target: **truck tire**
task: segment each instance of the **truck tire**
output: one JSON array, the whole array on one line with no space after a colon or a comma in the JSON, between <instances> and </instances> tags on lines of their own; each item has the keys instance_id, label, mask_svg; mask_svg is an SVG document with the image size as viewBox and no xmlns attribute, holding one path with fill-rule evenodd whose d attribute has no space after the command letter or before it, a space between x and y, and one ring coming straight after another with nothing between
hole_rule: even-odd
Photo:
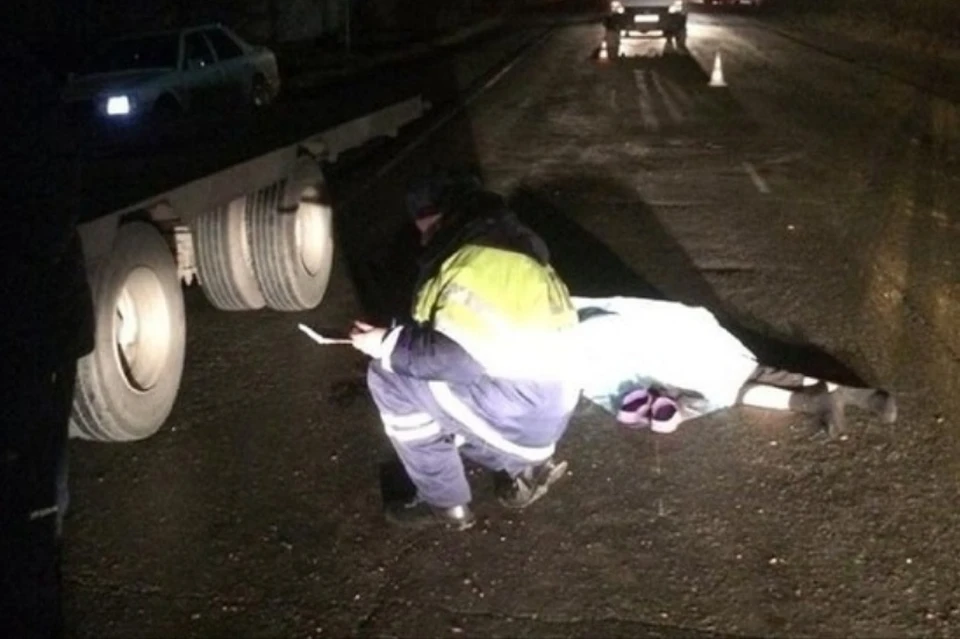
<instances>
[{"instance_id":1,"label":"truck tire","mask_svg":"<svg viewBox=\"0 0 960 639\"><path fill-rule=\"evenodd\" d=\"M127 441L143 439L155 433L168 417L178 392L183 368L185 348L185 322L183 296L171 250L159 232L152 225L142 222L131 222L119 228L110 254L98 267L91 280L95 312L95 343L93 352L80 360L71 426L71 434L87 439L103 441Z\"/></svg>"},{"instance_id":2,"label":"truck tire","mask_svg":"<svg viewBox=\"0 0 960 639\"><path fill-rule=\"evenodd\" d=\"M197 258L197 270L202 289L209 302L218 309L229 311L252 310L263 308L266 304L253 270L251 252L247 238L246 209L248 198L238 198L227 205L205 213L197 217L193 229L194 246Z\"/></svg>"},{"instance_id":3,"label":"truck tire","mask_svg":"<svg viewBox=\"0 0 960 639\"><path fill-rule=\"evenodd\" d=\"M313 162L307 161L300 165L293 176L249 196L247 210L247 231L253 259L253 268L268 307L282 311L296 311L314 308L321 302L326 291L332 269L334 249L331 207L325 202L326 192L319 170Z\"/></svg>"}]
</instances>

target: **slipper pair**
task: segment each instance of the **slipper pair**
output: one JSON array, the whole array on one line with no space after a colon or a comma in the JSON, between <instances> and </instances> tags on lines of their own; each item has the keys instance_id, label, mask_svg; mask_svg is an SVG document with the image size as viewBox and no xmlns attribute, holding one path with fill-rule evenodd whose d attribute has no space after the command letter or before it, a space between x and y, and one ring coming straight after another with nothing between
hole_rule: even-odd
<instances>
[{"instance_id":1,"label":"slipper pair","mask_svg":"<svg viewBox=\"0 0 960 639\"><path fill-rule=\"evenodd\" d=\"M617 415L618 422L633 429L640 429L649 427L654 432L665 434L674 432L683 419L677 402L668 397L662 396L653 391L646 389L637 389L626 394L621 401L620 408Z\"/></svg>"}]
</instances>

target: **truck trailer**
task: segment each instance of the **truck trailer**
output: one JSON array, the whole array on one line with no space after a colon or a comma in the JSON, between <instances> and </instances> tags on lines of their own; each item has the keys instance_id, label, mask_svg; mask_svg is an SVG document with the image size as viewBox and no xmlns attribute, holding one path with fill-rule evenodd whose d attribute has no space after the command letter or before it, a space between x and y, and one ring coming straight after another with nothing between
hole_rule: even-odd
<instances>
[{"instance_id":1,"label":"truck trailer","mask_svg":"<svg viewBox=\"0 0 960 639\"><path fill-rule=\"evenodd\" d=\"M323 172L324 163L335 162L342 153L381 137L396 137L402 127L422 117L430 106L420 95L396 102L279 148L113 210L90 216L79 225L95 313L95 345L92 352L80 360L70 428L71 436L98 441L129 441L147 438L159 430L172 411L180 387L186 351L186 321L183 286L199 283L207 300L219 310L234 311L268 308L280 311L301 311L317 307L324 298L333 265L334 243L332 205Z\"/></svg>"}]
</instances>

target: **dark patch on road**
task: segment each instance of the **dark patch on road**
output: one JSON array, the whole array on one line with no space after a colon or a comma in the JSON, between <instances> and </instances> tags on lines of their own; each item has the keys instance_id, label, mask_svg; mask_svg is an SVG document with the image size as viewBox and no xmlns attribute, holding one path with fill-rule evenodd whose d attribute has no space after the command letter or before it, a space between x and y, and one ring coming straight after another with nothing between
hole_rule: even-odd
<instances>
[{"instance_id":1,"label":"dark patch on road","mask_svg":"<svg viewBox=\"0 0 960 639\"><path fill-rule=\"evenodd\" d=\"M326 397L328 403L340 408L345 408L352 405L358 400L368 400L368 395L366 383L364 376L355 378L339 380L331 383L328 390Z\"/></svg>"}]
</instances>

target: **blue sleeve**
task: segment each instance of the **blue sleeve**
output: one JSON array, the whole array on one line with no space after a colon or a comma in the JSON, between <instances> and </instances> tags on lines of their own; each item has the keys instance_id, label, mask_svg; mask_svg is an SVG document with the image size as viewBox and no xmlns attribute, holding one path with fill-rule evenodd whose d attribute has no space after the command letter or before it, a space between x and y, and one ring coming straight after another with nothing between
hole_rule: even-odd
<instances>
[{"instance_id":1,"label":"blue sleeve","mask_svg":"<svg viewBox=\"0 0 960 639\"><path fill-rule=\"evenodd\" d=\"M391 329L384 339L384 352L381 359L385 368L398 374L429 381L441 381L457 383L470 383L484 375L484 369L466 350L455 341L429 326L406 324Z\"/></svg>"}]
</instances>

